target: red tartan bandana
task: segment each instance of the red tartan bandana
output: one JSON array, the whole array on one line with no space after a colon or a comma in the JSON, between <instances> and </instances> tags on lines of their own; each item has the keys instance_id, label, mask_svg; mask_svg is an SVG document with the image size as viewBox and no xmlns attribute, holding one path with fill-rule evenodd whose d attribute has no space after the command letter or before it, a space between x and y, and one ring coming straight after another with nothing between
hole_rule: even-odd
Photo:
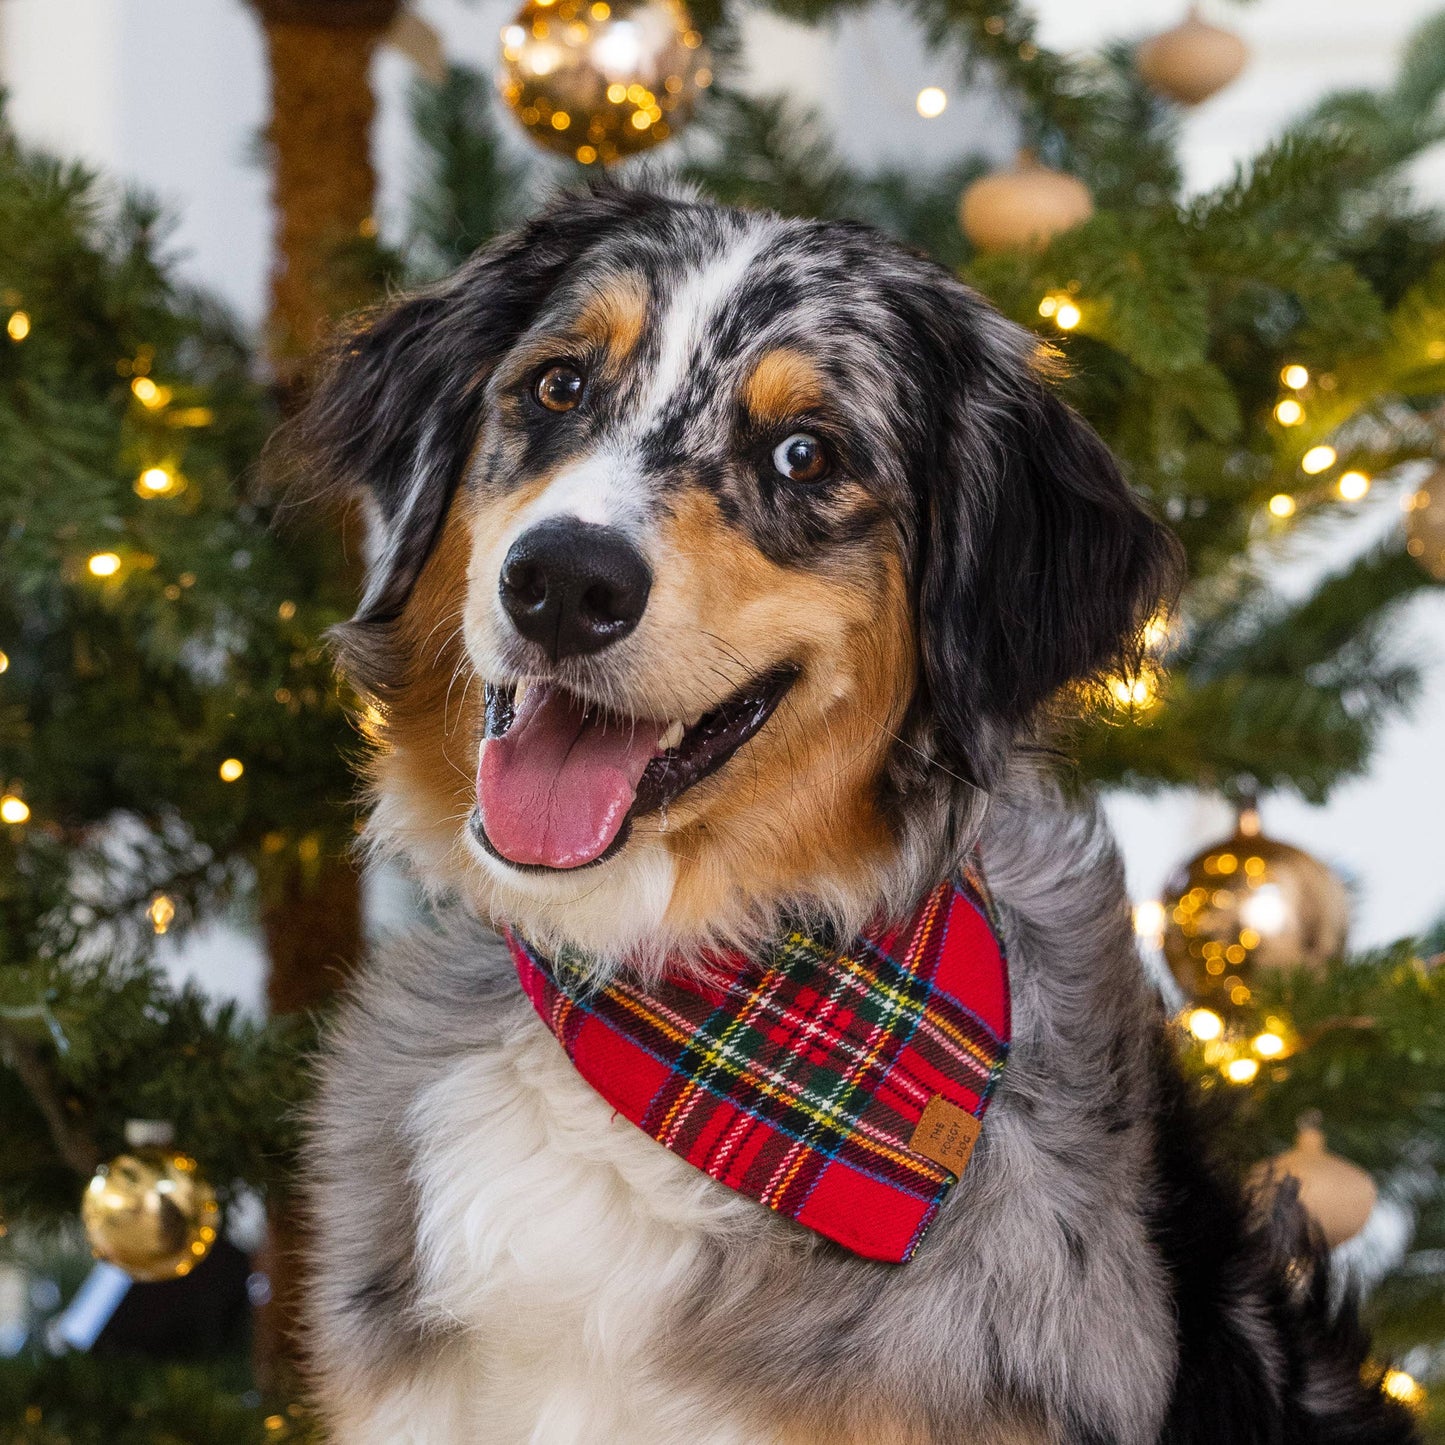
<instances>
[{"instance_id":1,"label":"red tartan bandana","mask_svg":"<svg viewBox=\"0 0 1445 1445\"><path fill-rule=\"evenodd\" d=\"M967 1159L1008 1051L1010 1033L1007 964L981 881L972 871L935 889L905 926L862 935L843 949L794 930L756 961L735 953L716 957L708 979L677 973L650 987L619 979L597 988L577 960L546 960L515 933L506 934L523 988L582 1076L623 1116L706 1174L864 1257L902 1263L911 1257Z\"/></svg>"}]
</instances>

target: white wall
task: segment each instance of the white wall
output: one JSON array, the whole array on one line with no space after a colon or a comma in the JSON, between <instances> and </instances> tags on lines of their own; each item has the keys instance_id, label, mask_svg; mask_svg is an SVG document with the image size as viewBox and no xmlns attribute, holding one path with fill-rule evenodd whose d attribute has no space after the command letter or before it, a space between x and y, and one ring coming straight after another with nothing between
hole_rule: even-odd
<instances>
[{"instance_id":1,"label":"white wall","mask_svg":"<svg viewBox=\"0 0 1445 1445\"><path fill-rule=\"evenodd\" d=\"M253 158L267 103L258 24L240 0L0 0L0 71L16 125L30 140L82 157L158 193L180 216L174 242L190 275L220 292L251 325L262 317L269 229L266 177ZM1445 870L1438 832L1445 806L1445 601L1435 596L1412 605L1399 630L1400 643L1430 665L1430 691L1412 720L1393 724L1368 778L1340 789L1327 807L1313 810L1285 797L1266 800L1265 827L1330 859L1358 884L1357 941L1374 943L1423 926L1445 910ZM786 89L817 107L857 158L943 161L966 146L984 145L1002 158L1014 147L1014 129L980 81L963 82L927 51L900 12L879 5L817 32L758 14L745 31L751 84L765 90ZM1247 36L1254 55L1240 81L1187 117L1184 128L1186 173L1197 188L1215 184L1315 96L1340 85L1376 85L1391 77L1404 36L1437 6L1429 0L1262 0L1211 12ZM1228 821L1213 800L1175 797L1113 801L1136 898L1153 896L1169 866L1217 833ZM1044 43L1071 49L1164 28L1180 18L1183 0L1044 0L1037 6ZM405 122L406 61L384 52L375 69L382 107L376 135L383 226L403 208L415 161ZM452 57L487 67L511 0L424 0L419 9L441 29ZM197 959L209 982L255 997L255 959L229 934L212 939ZM1362 506L1360 523L1328 547L1336 560L1397 519L1395 497L1381 494ZM1445 203L1445 154L1436 154L1415 171L1423 195ZM943 117L924 122L912 106L919 88L942 84L951 98ZM1319 564L1308 557L1288 570L1298 586Z\"/></svg>"}]
</instances>

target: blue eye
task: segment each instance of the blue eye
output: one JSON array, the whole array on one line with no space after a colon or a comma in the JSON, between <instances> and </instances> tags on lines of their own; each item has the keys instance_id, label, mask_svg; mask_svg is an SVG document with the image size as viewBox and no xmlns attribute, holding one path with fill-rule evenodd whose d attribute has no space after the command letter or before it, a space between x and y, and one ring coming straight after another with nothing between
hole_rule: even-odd
<instances>
[{"instance_id":1,"label":"blue eye","mask_svg":"<svg viewBox=\"0 0 1445 1445\"><path fill-rule=\"evenodd\" d=\"M789 436L776 447L772 454L773 465L778 474L790 481L804 483L816 482L826 475L829 463L827 453L819 439L807 433L796 433Z\"/></svg>"}]
</instances>

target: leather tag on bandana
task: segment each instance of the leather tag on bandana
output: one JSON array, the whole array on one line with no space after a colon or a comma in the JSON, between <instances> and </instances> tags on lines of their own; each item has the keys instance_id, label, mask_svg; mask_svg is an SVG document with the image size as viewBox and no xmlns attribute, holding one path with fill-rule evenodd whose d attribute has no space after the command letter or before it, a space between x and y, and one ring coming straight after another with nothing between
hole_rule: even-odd
<instances>
[{"instance_id":1,"label":"leather tag on bandana","mask_svg":"<svg viewBox=\"0 0 1445 1445\"><path fill-rule=\"evenodd\" d=\"M979 1120L941 1095L934 1095L925 1108L910 1138L910 1149L947 1169L956 1176L962 1176L982 1127Z\"/></svg>"}]
</instances>

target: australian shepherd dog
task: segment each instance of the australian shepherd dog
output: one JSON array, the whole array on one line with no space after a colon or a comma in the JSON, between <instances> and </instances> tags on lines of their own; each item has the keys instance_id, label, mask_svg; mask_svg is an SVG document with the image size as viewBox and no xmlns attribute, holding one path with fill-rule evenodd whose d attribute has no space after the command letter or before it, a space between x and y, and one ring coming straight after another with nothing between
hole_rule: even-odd
<instances>
[{"instance_id":1,"label":"australian shepherd dog","mask_svg":"<svg viewBox=\"0 0 1445 1445\"><path fill-rule=\"evenodd\" d=\"M1215 1165L1133 940L1120 863L1099 812L1052 780L1048 727L1065 700L1137 656L1142 625L1178 586L1180 549L1128 488L1106 446L1053 392L1043 349L942 268L863 226L724 209L663 185L567 195L439 284L365 317L338 342L297 430L311 469L363 498L369 531L364 599L339 638L341 664L367 705L374 846L407 862L434 903L426 926L380 950L330 1034L306 1160L314 1228L308 1331L318 1397L339 1445L1107 1445L1411 1441L1410 1418L1382 1394L1352 1307L1333 1299L1321 1250L1290 1195L1254 1203ZM1009 1051L968 1164L938 1173L948 1190L911 1258L852 1247L665 1144L599 1089L522 983L519 959L562 960L593 989L645 1000L728 959L769 959L780 938L868 939L910 917L972 859L984 884L1010 995ZM811 1049L808 992L794 997L796 1051ZM933 1167L892 1145L900 1169Z\"/></svg>"}]
</instances>

